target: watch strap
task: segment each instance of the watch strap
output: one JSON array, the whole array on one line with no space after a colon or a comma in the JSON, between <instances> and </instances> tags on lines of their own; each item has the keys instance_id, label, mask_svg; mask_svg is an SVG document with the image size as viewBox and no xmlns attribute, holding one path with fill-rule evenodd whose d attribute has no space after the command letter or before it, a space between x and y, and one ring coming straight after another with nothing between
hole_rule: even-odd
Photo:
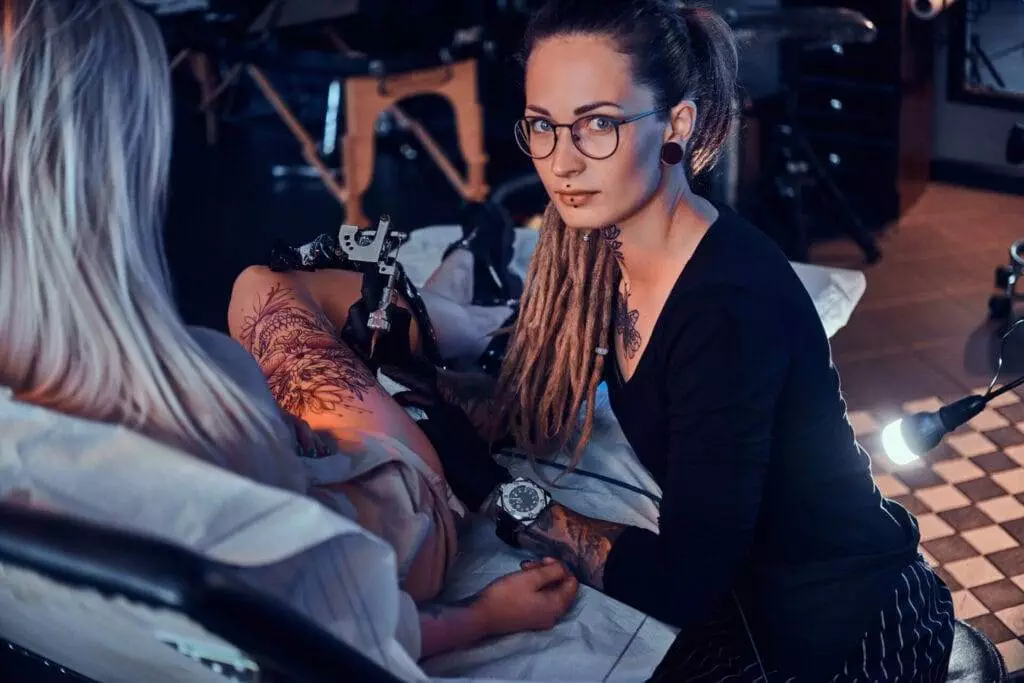
<instances>
[{"instance_id":1,"label":"watch strap","mask_svg":"<svg viewBox=\"0 0 1024 683\"><path fill-rule=\"evenodd\" d=\"M521 548L517 536L522 527L519 521L506 511L497 506L496 511L496 535L504 542L508 545L514 548Z\"/></svg>"}]
</instances>

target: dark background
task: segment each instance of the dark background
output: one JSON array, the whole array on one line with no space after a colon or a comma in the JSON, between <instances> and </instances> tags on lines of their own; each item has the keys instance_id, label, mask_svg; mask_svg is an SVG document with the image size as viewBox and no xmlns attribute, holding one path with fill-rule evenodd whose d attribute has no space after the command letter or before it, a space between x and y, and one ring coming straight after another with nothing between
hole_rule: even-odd
<instances>
[{"instance_id":1,"label":"dark background","mask_svg":"<svg viewBox=\"0 0 1024 683\"><path fill-rule=\"evenodd\" d=\"M266 262L268 251L277 238L296 245L323 233L336 231L344 212L317 179L279 170L304 166L297 143L249 81L243 79L221 101L218 145L207 146L196 83L186 67L175 71L176 130L166 241L180 309L187 322L223 330L231 282L246 265ZM928 28L926 47L917 46L915 58L928 77L915 91L917 106L928 105L927 120L910 127L926 131L925 163L944 169L983 168L1011 177L1022 172L1001 162L1006 132L1018 114L949 101L945 98L947 37L940 21ZM379 120L374 181L364 201L368 217L387 211L402 229L456 223L461 201L409 132L398 130L387 116ZM890 57L878 52L884 68L850 85L848 76L804 78L805 99L829 100L835 87L852 103L857 96L868 117L829 120L812 111L808 123L824 156L838 143L860 154L858 170L840 179L851 189L859 179L886 176L886 161L905 143L898 130L871 132L874 109L886 96L897 103L907 99L906 93L869 82L887 68L898 74L902 58L898 45ZM520 68L514 58L523 25L507 20L495 33L497 49L480 61L480 96L485 108L487 180L492 189L532 171L531 163L515 148L511 125L522 109ZM320 70L284 66L297 51L315 63L318 54L332 54L330 46L301 30L283 34L276 40L282 66L266 65L265 72L315 138L322 137L331 76ZM766 176L764 146L779 88L779 56L776 44L766 41L741 45L741 83L750 101L757 104L764 116L744 121L746 164ZM339 30L352 47L371 52L435 48L442 29L430 31L430 3L410 3L424 15L403 14L403 22L380 12L348 21ZM458 163L453 120L447 102L426 96L403 103L405 110L422 121ZM879 25L885 39L898 42L906 25L896 0L863 0L844 4L858 6ZM882 231L889 216L874 217L872 205L897 203L894 178L854 199L876 231ZM515 195L506 205L520 221L541 210L545 199L539 188ZM788 225L778 212L763 206L749 216L786 246ZM834 212L827 209L811 225L812 240L840 235ZM709 3L722 11L777 5L771 0ZM468 17L488 3L458 0L446 5ZM859 150L881 149L883 133L891 150L874 157ZM338 166L337 150L325 158L334 167ZM231 64L225 59L218 66L224 72Z\"/></svg>"}]
</instances>

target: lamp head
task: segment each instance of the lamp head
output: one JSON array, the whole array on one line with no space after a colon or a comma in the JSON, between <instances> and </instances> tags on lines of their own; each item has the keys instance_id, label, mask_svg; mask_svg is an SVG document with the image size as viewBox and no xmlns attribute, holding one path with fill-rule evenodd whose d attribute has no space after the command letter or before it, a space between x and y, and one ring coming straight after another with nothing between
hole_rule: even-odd
<instances>
[{"instance_id":1,"label":"lamp head","mask_svg":"<svg viewBox=\"0 0 1024 683\"><path fill-rule=\"evenodd\" d=\"M882 444L886 454L893 463L899 465L907 464L917 459L938 445L943 437L980 413L988 401L988 397L972 395L942 407L938 412L920 412L892 422L882 430Z\"/></svg>"},{"instance_id":2,"label":"lamp head","mask_svg":"<svg viewBox=\"0 0 1024 683\"><path fill-rule=\"evenodd\" d=\"M894 464L901 465L910 463L936 446L947 432L937 413L922 412L898 419L886 426L882 433L882 445L888 457Z\"/></svg>"}]
</instances>

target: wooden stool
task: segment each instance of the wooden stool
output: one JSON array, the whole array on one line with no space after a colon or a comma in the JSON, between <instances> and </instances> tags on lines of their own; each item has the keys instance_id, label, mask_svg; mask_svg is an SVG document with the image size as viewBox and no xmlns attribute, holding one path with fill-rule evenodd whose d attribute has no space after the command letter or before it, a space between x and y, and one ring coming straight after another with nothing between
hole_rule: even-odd
<instances>
[{"instance_id":1,"label":"wooden stool","mask_svg":"<svg viewBox=\"0 0 1024 683\"><path fill-rule=\"evenodd\" d=\"M245 65L245 70L300 144L304 158L317 172L325 186L345 208L345 223L366 227L370 222L363 211L362 199L373 178L375 151L375 124L380 114L386 111L393 113L400 125L411 130L462 198L467 201L483 201L489 192L484 177L487 158L484 148L483 115L477 92L477 63L474 58L453 63L386 76L364 75L349 76L346 80L346 133L342 142L342 182L338 181L319 156L317 143L301 124L261 70L252 64ZM401 100L423 94L440 95L448 99L454 111L459 148L466 162L467 178L462 178L435 140L421 124L405 114L398 105ZM243 64L236 64L219 84L213 79L208 60L203 56L183 52L172 63L173 68L190 56L194 72L201 85L203 100L199 108L207 115L207 136L210 144L216 144L216 126L211 105L243 72Z\"/></svg>"},{"instance_id":2,"label":"wooden stool","mask_svg":"<svg viewBox=\"0 0 1024 683\"><path fill-rule=\"evenodd\" d=\"M484 148L483 115L477 92L477 63L474 58L456 63L383 77L367 76L349 77L345 82L347 129L343 142L343 166L349 201L346 207L346 223L364 226L370 222L363 213L362 198L372 180L375 154L374 135L375 122L382 112L391 111L401 125L409 127L463 198L472 201L484 201L488 192L484 176L487 158ZM467 167L467 177L463 179L426 130L396 106L402 99L425 94L440 95L448 99L454 111L459 148Z\"/></svg>"}]
</instances>

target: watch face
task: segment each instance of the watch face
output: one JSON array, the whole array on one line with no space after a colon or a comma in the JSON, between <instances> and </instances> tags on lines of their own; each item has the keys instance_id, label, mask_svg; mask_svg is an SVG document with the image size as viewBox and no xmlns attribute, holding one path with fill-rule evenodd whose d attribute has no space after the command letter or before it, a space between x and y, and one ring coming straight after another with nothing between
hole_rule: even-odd
<instances>
[{"instance_id":1,"label":"watch face","mask_svg":"<svg viewBox=\"0 0 1024 683\"><path fill-rule=\"evenodd\" d=\"M541 496L537 487L525 484L521 484L512 488L505 497L510 513L523 515L533 513L541 504Z\"/></svg>"}]
</instances>

